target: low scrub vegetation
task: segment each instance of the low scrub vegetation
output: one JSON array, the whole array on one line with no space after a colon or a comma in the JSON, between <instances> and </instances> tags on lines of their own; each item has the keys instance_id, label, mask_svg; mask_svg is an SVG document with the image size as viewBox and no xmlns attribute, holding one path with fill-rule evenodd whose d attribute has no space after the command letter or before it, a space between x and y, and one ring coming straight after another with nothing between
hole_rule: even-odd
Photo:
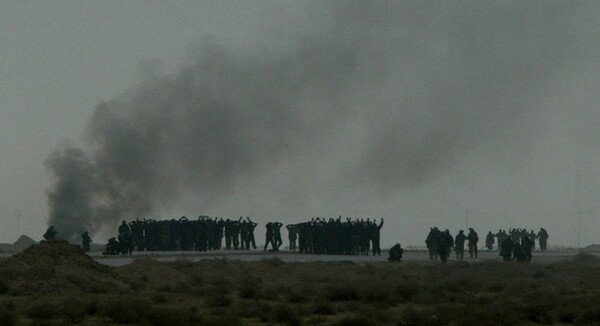
<instances>
[{"instance_id":1,"label":"low scrub vegetation","mask_svg":"<svg viewBox=\"0 0 600 326\"><path fill-rule=\"evenodd\" d=\"M180 260L173 263L161 263L146 259L118 268L99 267L91 263L69 265L67 261L49 266L30 266L34 260L18 266L15 273L8 258L0 262L0 270L6 271L0 283L0 325L55 324L117 325L122 324L166 325L478 325L567 324L589 325L600 324L600 285L597 280L600 260L588 254L580 254L571 261L541 264L525 264L490 262L440 264L427 262L361 265L352 263L285 263L276 259L253 262L236 262L219 260L195 262ZM41 269L54 271L37 280Z\"/></svg>"}]
</instances>

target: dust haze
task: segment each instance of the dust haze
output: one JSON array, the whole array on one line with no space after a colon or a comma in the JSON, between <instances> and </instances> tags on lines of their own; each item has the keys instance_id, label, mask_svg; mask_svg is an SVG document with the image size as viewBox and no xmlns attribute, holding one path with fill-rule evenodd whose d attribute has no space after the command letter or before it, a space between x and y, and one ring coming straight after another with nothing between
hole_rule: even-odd
<instances>
[{"instance_id":1,"label":"dust haze","mask_svg":"<svg viewBox=\"0 0 600 326\"><path fill-rule=\"evenodd\" d=\"M57 149L44 163L55 177L55 184L48 190L49 220L63 237L74 239L85 229L100 237L113 233L121 220L205 215L231 217L252 215L260 224L275 219L287 224L315 217L385 217L381 246L386 247L394 242L421 245L430 225L453 230L475 225L481 237L489 230L512 227L547 228L553 244L577 245L577 213L584 211L584 229L589 229L596 210L593 201L598 181L597 95L597 5L593 3L538 2L391 2L338 1L277 4L259 3L264 10L265 29L256 32L256 39L241 45L215 34L201 36L202 40L188 49L188 62L176 71L161 71L146 64L144 78L117 97L98 104L90 121L83 148L65 145ZM597 235L587 230L585 242Z\"/></svg>"}]
</instances>

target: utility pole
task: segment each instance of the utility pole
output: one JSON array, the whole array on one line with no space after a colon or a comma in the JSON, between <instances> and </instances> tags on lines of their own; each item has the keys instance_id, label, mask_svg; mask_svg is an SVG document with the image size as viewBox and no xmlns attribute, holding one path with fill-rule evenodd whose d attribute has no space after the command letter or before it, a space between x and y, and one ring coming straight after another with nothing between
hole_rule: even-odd
<instances>
[{"instance_id":1,"label":"utility pole","mask_svg":"<svg viewBox=\"0 0 600 326\"><path fill-rule=\"evenodd\" d=\"M468 231L469 227L469 212L468 207L465 211L466 217L466 228Z\"/></svg>"},{"instance_id":2,"label":"utility pole","mask_svg":"<svg viewBox=\"0 0 600 326\"><path fill-rule=\"evenodd\" d=\"M578 215L578 248L581 248L581 220L582 212L583 211L579 210Z\"/></svg>"},{"instance_id":3,"label":"utility pole","mask_svg":"<svg viewBox=\"0 0 600 326\"><path fill-rule=\"evenodd\" d=\"M578 171L576 178L577 186L577 195L578 217L578 247L580 250L581 246L581 219L583 214L582 207L582 197L583 187L582 176L581 172Z\"/></svg>"},{"instance_id":4,"label":"utility pole","mask_svg":"<svg viewBox=\"0 0 600 326\"><path fill-rule=\"evenodd\" d=\"M21 214L20 210L17 211L16 226L16 233L17 237L20 237L20 220Z\"/></svg>"}]
</instances>

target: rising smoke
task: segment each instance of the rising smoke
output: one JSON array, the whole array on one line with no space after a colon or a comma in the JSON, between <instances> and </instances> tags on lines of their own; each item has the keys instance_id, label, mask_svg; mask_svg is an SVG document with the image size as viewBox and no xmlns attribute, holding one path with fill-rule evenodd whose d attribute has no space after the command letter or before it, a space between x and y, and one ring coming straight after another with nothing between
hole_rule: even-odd
<instances>
[{"instance_id":1,"label":"rising smoke","mask_svg":"<svg viewBox=\"0 0 600 326\"><path fill-rule=\"evenodd\" d=\"M188 64L175 73L156 76L117 98L98 104L90 122L87 150L64 146L52 154L45 163L57 180L48 193L50 221L65 238L74 238L85 229L99 232L104 228L113 228L120 220L149 216L170 208L183 194L196 194L202 208L224 201L240 181L261 183L261 174L276 167L287 167L286 182L290 206L324 182L348 192L363 192L372 199L415 187L445 171L473 149L493 143L494 152L527 145L528 130L536 115L531 109L559 75L576 58L579 31L571 26L579 11L564 5L535 2L522 3L368 2L343 1L305 6L299 23L317 26L297 32L284 31L250 50L220 43L218 36L201 42L194 50ZM322 203L336 202L336 194L322 192Z\"/></svg>"}]
</instances>

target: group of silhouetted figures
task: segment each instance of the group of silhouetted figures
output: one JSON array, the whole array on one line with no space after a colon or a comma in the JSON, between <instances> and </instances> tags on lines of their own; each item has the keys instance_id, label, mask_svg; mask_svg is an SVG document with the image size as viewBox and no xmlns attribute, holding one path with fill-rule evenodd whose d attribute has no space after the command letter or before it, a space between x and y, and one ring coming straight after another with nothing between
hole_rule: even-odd
<instances>
[{"instance_id":1,"label":"group of silhouetted figures","mask_svg":"<svg viewBox=\"0 0 600 326\"><path fill-rule=\"evenodd\" d=\"M486 247L488 251L492 250L495 243L495 238L498 238L498 250L504 261L530 262L532 258L532 253L535 249L535 240L538 239L540 244L540 250L545 251L547 247L547 240L549 237L547 231L543 228L536 234L532 229L530 233L526 229L512 228L508 232L501 230L495 235L490 230L486 237ZM425 241L429 252L429 258L432 260L439 258L441 262L446 263L453 248L456 255L456 260L464 260L465 242L469 250L470 259L476 259L478 254L478 245L479 237L473 228L469 228L469 233L465 235L463 230L459 230L455 238L451 235L449 230L441 231L436 227L432 227Z\"/></svg>"},{"instance_id":2,"label":"group of silhouetted figures","mask_svg":"<svg viewBox=\"0 0 600 326\"><path fill-rule=\"evenodd\" d=\"M165 220L137 219L128 223L124 220L118 228L118 236L109 238L104 255L130 254L134 251L196 251L221 250L224 238L226 250L242 250L257 249L254 234L257 224L248 217L235 220L204 216L200 216L195 220L189 220L185 216L178 219ZM336 219L327 219L316 217L306 222L287 225L290 250L302 253L341 255L381 255L380 231L383 226L383 217L378 224L375 219L344 219L340 216ZM485 244L488 251L493 250L494 244L498 242L498 249L504 261L531 262L536 238L540 245L540 251L545 251L547 247L548 232L542 227L538 233L520 228L510 228L508 232L500 230L494 235L490 230L486 237ZM454 248L456 260L464 260L465 244L468 248L470 258L477 259L479 236L472 227L467 235L461 229L454 238L448 229L442 231L436 227L432 227L425 241L431 261L440 258L440 262L447 262ZM267 222L264 250L278 251L283 243L281 234L282 222ZM388 260L393 261L400 261L404 251L398 243L390 248ZM89 252L92 240L87 231L81 234L83 251ZM58 232L51 225L43 236L46 240L58 237Z\"/></svg>"},{"instance_id":3,"label":"group of silhouetted figures","mask_svg":"<svg viewBox=\"0 0 600 326\"><path fill-rule=\"evenodd\" d=\"M313 218L309 221L301 223L287 225L290 245L290 250L297 250L302 253L341 255L368 255L370 251L374 255L381 255L380 240L380 231L383 225L383 217L378 224L375 219L356 219L346 218L344 221L340 215L337 219L331 218L327 220L319 217Z\"/></svg>"},{"instance_id":4,"label":"group of silhouetted figures","mask_svg":"<svg viewBox=\"0 0 600 326\"><path fill-rule=\"evenodd\" d=\"M257 249L254 234L257 224L248 217L244 220L241 216L238 220L225 219L216 217L200 216L195 220L190 220L185 216L178 219L164 220L145 219L141 220L137 219L128 223L124 220L118 229L118 236L110 238L107 244L105 253L110 255L121 254L130 254L134 251L197 251L222 250L224 241L224 250L242 250Z\"/></svg>"},{"instance_id":5,"label":"group of silhouetted figures","mask_svg":"<svg viewBox=\"0 0 600 326\"><path fill-rule=\"evenodd\" d=\"M128 223L124 220L118 229L118 236L110 238L106 246L105 254L111 255L122 254L130 254L134 251L197 251L220 250L224 239L226 250L243 250L256 249L256 245L254 233L257 223L253 222L250 218L234 220L201 216L196 220L190 220L185 217L178 219L165 220L137 219ZM367 219L355 219L347 218L343 221L341 216L336 219L313 218L309 221L301 223L287 225L289 244L289 249L300 253L352 255L368 255L370 251L375 255L381 255L380 240L380 231L383 225L383 218L378 225L375 220ZM279 222L269 222L265 225L266 233L264 251L278 251L283 243L281 229L283 224Z\"/></svg>"}]
</instances>

